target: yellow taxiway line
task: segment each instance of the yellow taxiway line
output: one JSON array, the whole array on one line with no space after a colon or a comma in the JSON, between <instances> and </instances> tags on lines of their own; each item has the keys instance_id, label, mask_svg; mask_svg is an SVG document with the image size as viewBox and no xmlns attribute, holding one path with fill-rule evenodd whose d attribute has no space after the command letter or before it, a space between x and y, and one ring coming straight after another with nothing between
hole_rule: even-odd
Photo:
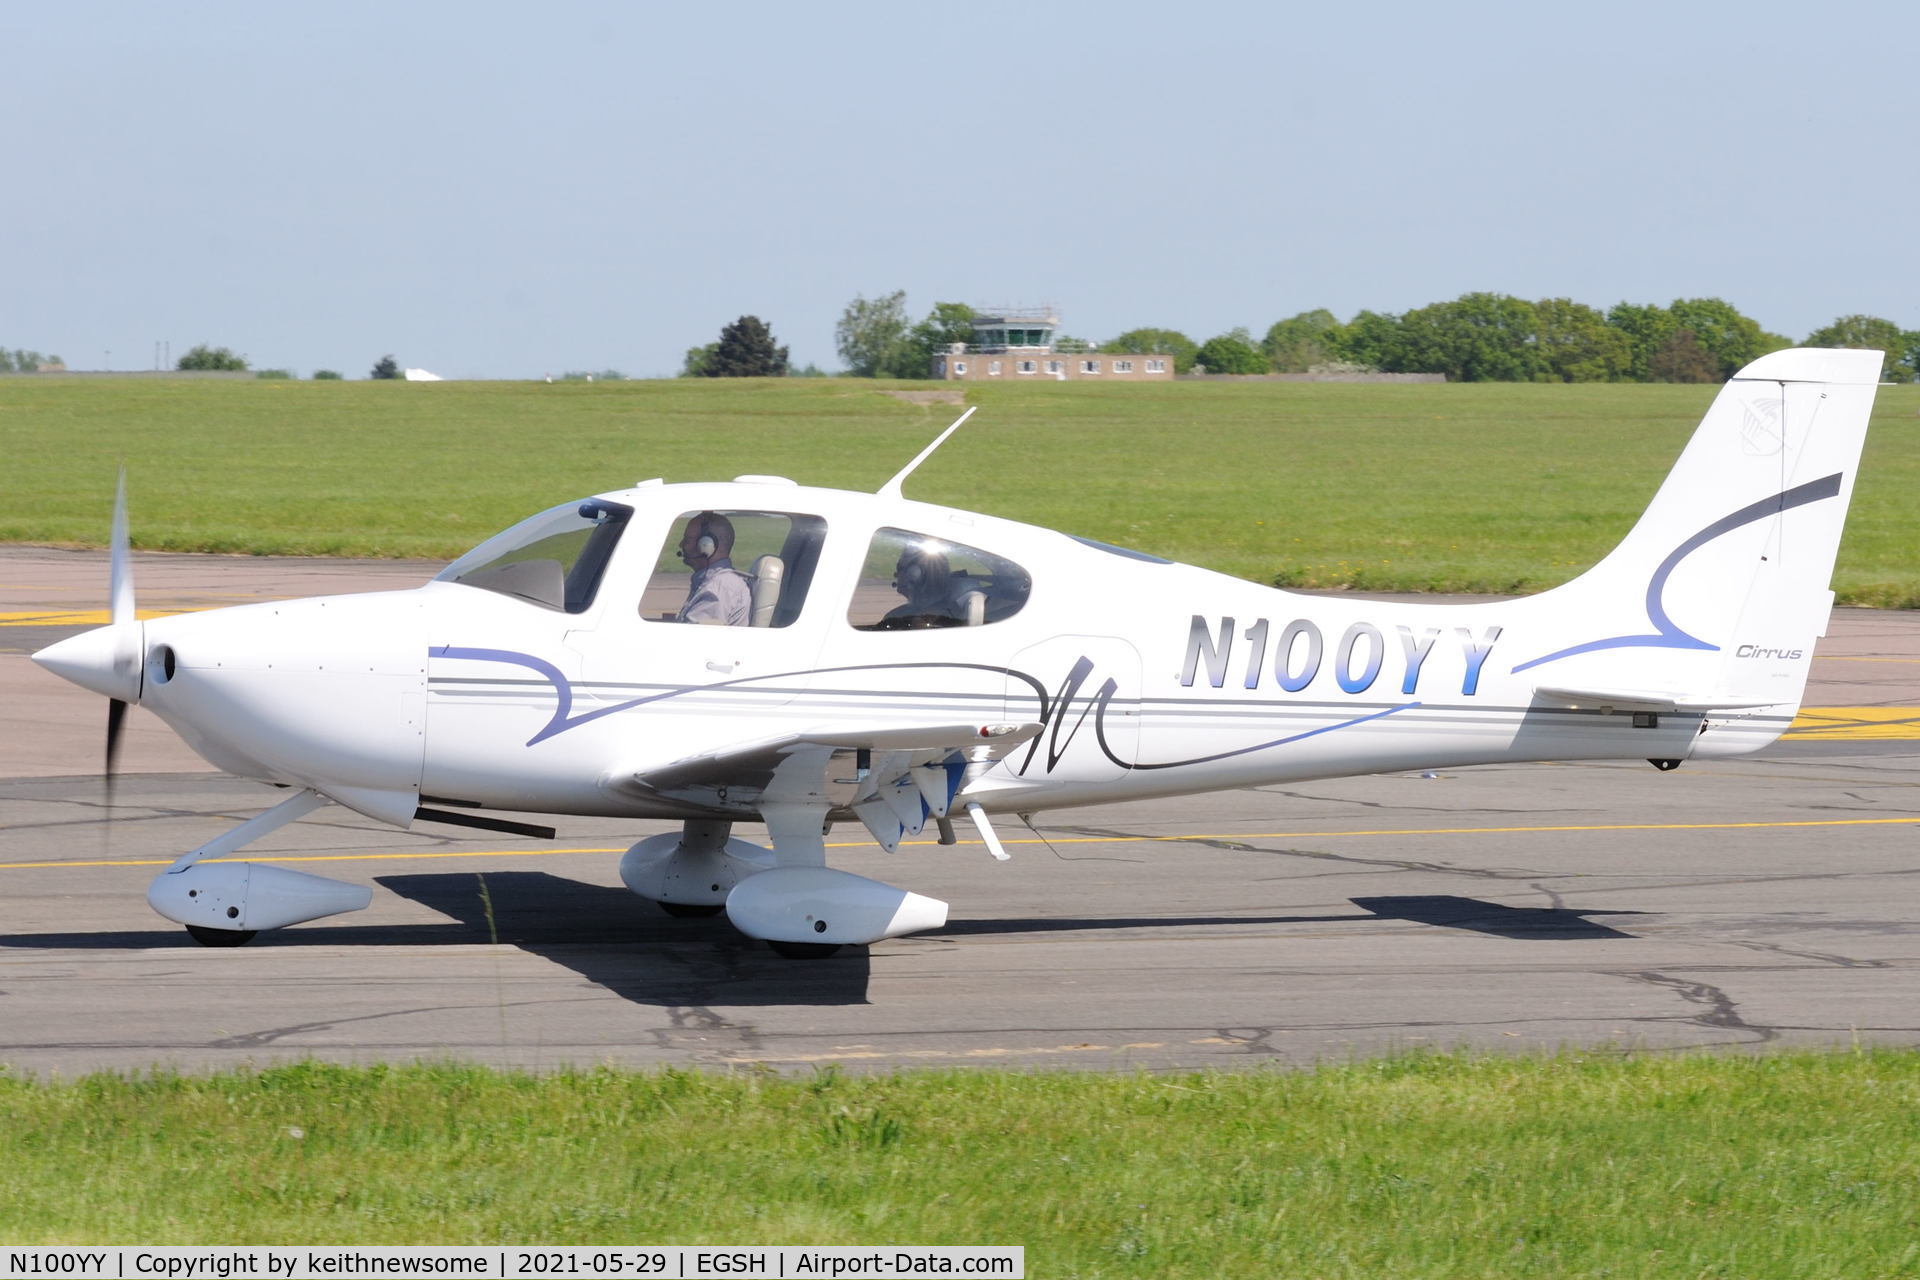
<instances>
[{"instance_id":1,"label":"yellow taxiway line","mask_svg":"<svg viewBox=\"0 0 1920 1280\"><path fill-rule=\"evenodd\" d=\"M78 626L105 626L112 621L108 610L93 609L70 611L46 610L0 612L0 627L49 626L59 627ZM135 614L138 621L172 616L198 610L182 608L178 609L138 609Z\"/></svg>"},{"instance_id":2,"label":"yellow taxiway line","mask_svg":"<svg viewBox=\"0 0 1920 1280\"><path fill-rule=\"evenodd\" d=\"M1889 739L1909 740L1920 739L1920 707L1805 707L1786 732L1787 736L1798 738Z\"/></svg>"}]
</instances>

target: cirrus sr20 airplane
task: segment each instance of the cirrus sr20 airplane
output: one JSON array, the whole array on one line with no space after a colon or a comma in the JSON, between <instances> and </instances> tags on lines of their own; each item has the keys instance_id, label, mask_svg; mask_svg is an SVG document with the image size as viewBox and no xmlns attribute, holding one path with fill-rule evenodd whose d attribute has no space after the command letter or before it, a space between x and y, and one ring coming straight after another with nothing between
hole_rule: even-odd
<instances>
[{"instance_id":1,"label":"cirrus sr20 airplane","mask_svg":"<svg viewBox=\"0 0 1920 1280\"><path fill-rule=\"evenodd\" d=\"M427 820L552 835L488 811L680 820L683 828L635 843L619 867L626 885L677 915L719 914L787 956L812 956L944 925L946 903L825 865L829 826L857 823L888 851L932 823L947 844L960 817L1003 859L992 816L1358 774L1515 762L1646 758L1659 766L1752 752L1775 740L1794 718L1833 599L1828 586L1881 365L1878 351L1796 349L1767 354L1727 382L1646 512L1610 556L1574 582L1525 599L1469 604L1413 604L1299 595L1029 525L907 500L901 484L945 434L875 494L816 489L771 476L672 486L656 481L551 508L488 540L418 589L241 606L141 622L135 616L122 497L115 516L111 623L37 652L41 666L110 698L108 764L126 704L147 706L218 769L293 789L278 805L181 858L153 881L148 902L204 944L233 946L269 930L368 906L372 890L227 855L329 802L400 827ZM765 824L765 846L734 836L738 823Z\"/></svg>"}]
</instances>

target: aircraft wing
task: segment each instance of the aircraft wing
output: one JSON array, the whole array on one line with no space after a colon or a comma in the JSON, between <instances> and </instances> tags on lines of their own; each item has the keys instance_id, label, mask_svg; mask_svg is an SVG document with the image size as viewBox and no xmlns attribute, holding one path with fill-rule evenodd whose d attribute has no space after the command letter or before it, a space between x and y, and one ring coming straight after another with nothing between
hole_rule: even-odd
<instances>
[{"instance_id":1,"label":"aircraft wing","mask_svg":"<svg viewBox=\"0 0 1920 1280\"><path fill-rule=\"evenodd\" d=\"M882 846L892 852L902 839L919 834L928 818L945 819L957 794L970 778L1043 730L1039 721L996 724L824 724L793 733L721 746L660 765L614 771L603 778L603 785L617 793L655 796L719 808L785 806L852 809Z\"/></svg>"},{"instance_id":2,"label":"aircraft wing","mask_svg":"<svg viewBox=\"0 0 1920 1280\"><path fill-rule=\"evenodd\" d=\"M1534 693L1536 704L1576 710L1607 709L1620 712L1651 712L1690 713L1717 710L1736 710L1778 705L1778 702L1736 700L1710 695L1687 694L1669 691L1560 686L1536 686Z\"/></svg>"}]
</instances>

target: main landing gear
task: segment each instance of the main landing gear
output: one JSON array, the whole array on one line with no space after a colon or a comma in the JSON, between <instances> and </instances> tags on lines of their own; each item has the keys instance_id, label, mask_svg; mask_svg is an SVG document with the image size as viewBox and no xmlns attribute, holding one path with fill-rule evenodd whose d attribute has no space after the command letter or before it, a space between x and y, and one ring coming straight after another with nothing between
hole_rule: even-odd
<instances>
[{"instance_id":1,"label":"main landing gear","mask_svg":"<svg viewBox=\"0 0 1920 1280\"><path fill-rule=\"evenodd\" d=\"M824 829L827 809L824 804L764 805L762 815L771 835L772 850L731 837L731 822L720 820L687 821L681 833L663 833L637 843L623 856L620 871L627 888L677 917L711 916L723 912L741 933L767 942L775 954L795 960L831 957L843 948L944 925L947 904L825 865Z\"/></svg>"}]
</instances>

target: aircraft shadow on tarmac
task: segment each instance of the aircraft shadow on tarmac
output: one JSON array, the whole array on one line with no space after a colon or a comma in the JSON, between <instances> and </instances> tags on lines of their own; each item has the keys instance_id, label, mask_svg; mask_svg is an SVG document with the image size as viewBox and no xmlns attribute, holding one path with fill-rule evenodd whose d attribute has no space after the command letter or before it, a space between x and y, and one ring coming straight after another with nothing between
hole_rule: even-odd
<instances>
[{"instance_id":1,"label":"aircraft shadow on tarmac","mask_svg":"<svg viewBox=\"0 0 1920 1280\"><path fill-rule=\"evenodd\" d=\"M1586 918L1599 915L1641 915L1645 912L1525 907L1517 907L1453 895L1416 895L1354 898L1354 904L1383 919L1395 919L1524 940L1555 940L1629 938L1636 936Z\"/></svg>"},{"instance_id":2,"label":"aircraft shadow on tarmac","mask_svg":"<svg viewBox=\"0 0 1920 1280\"><path fill-rule=\"evenodd\" d=\"M1453 895L1408 895L1350 899L1363 914L1166 916L1082 918L1059 917L956 921L923 936L946 937L1136 929L1239 926L1308 925L1394 920L1461 929L1524 940L1627 938L1636 936L1587 919L1597 915L1641 915L1645 912L1518 907Z\"/></svg>"},{"instance_id":3,"label":"aircraft shadow on tarmac","mask_svg":"<svg viewBox=\"0 0 1920 1280\"><path fill-rule=\"evenodd\" d=\"M1375 920L1377 915L1223 915L1193 916L1004 918L1000 919L951 921L940 929L919 936L931 938L1120 930L1132 930L1261 925L1315 924Z\"/></svg>"},{"instance_id":4,"label":"aircraft shadow on tarmac","mask_svg":"<svg viewBox=\"0 0 1920 1280\"><path fill-rule=\"evenodd\" d=\"M871 967L866 947L848 947L832 959L788 961L733 931L723 920L675 919L649 908L624 889L593 885L535 871L377 877L378 885L450 918L447 922L295 928L263 934L250 948L294 946L432 946L504 943L551 961L624 999L649 1006L866 1004ZM1587 916L1646 914L1641 912L1515 907L1452 894L1352 898L1361 914L1028 918L955 921L925 938L1119 930L1405 921L1525 940L1632 938ZM102 950L194 946L177 928L16 935L0 938L0 947Z\"/></svg>"},{"instance_id":5,"label":"aircraft shadow on tarmac","mask_svg":"<svg viewBox=\"0 0 1920 1280\"><path fill-rule=\"evenodd\" d=\"M724 919L675 919L640 901L626 889L594 885L537 872L377 877L381 887L458 920L459 942L501 942L558 964L624 999L648 1005L840 1005L866 1003L870 966L866 947L848 947L829 959L789 961L733 930Z\"/></svg>"},{"instance_id":6,"label":"aircraft shadow on tarmac","mask_svg":"<svg viewBox=\"0 0 1920 1280\"><path fill-rule=\"evenodd\" d=\"M231 955L243 960L249 952L265 948L382 946L419 947L504 943L551 961L622 998L641 1004L674 1007L708 1005L842 1005L866 1003L870 968L866 947L849 947L829 959L790 961L734 931L723 919L677 919L665 915L622 888L607 888L534 871L376 877L378 885L451 918L447 921L415 924L324 925L267 932ZM0 935L0 948L103 950L197 947L180 928Z\"/></svg>"}]
</instances>

